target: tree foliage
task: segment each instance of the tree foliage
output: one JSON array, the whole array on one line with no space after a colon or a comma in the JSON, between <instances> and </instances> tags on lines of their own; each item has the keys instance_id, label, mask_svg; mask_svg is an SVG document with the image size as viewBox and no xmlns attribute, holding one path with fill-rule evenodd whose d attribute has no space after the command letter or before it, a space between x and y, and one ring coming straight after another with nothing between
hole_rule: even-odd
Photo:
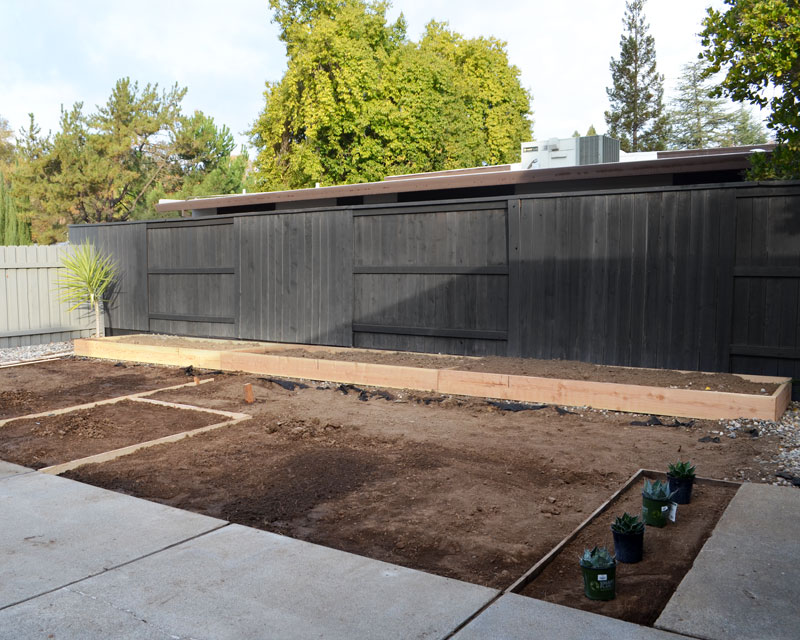
<instances>
[{"instance_id":1,"label":"tree foliage","mask_svg":"<svg viewBox=\"0 0 800 640\"><path fill-rule=\"evenodd\" d=\"M626 5L626 12L623 19L624 31L620 40L620 56L618 60L612 57L610 64L613 86L606 89L611 109L605 112L606 122L609 128L608 135L619 139L622 151L633 152L665 149L669 127L663 101L663 75L657 72L654 38L650 35L643 11L644 0L630 0Z\"/></svg>"},{"instance_id":2,"label":"tree foliage","mask_svg":"<svg viewBox=\"0 0 800 640\"><path fill-rule=\"evenodd\" d=\"M0 116L0 169L8 166L13 158L15 149L14 138L13 132L9 125L8 120Z\"/></svg>"},{"instance_id":3,"label":"tree foliage","mask_svg":"<svg viewBox=\"0 0 800 640\"><path fill-rule=\"evenodd\" d=\"M57 282L60 292L60 300L70 305L69 312L85 304L90 306L95 316L96 337L102 337L103 329L101 305L108 301L107 294L117 275L118 267L111 257L96 249L90 241L76 246L71 252L65 253L62 257L63 274Z\"/></svg>"},{"instance_id":4,"label":"tree foliage","mask_svg":"<svg viewBox=\"0 0 800 640\"><path fill-rule=\"evenodd\" d=\"M92 113L86 113L80 101L67 110L62 108L59 131L52 135L43 136L32 115L29 125L17 141L17 161L13 176L14 191L19 205L33 222L34 238L42 244L65 239L67 224L121 221L153 216L152 204L159 197L186 197L207 191L210 185L230 187L227 193L240 191L244 172L241 162L232 168L230 158L234 143L228 127L217 128L213 119L200 112L185 117L181 112L180 104L187 90L176 85L160 92L157 85L146 84L141 90L137 83L124 78L117 82L107 102ZM206 182L208 175L216 172L217 180ZM219 179L220 173L240 179Z\"/></svg>"},{"instance_id":5,"label":"tree foliage","mask_svg":"<svg viewBox=\"0 0 800 640\"><path fill-rule=\"evenodd\" d=\"M19 216L17 210L14 200L8 188L3 174L0 172L0 245L14 246L31 244L31 225L29 221Z\"/></svg>"},{"instance_id":6,"label":"tree foliage","mask_svg":"<svg viewBox=\"0 0 800 640\"><path fill-rule=\"evenodd\" d=\"M728 139L729 130L732 125L732 115L726 108L726 100L710 95L714 87L706 79L703 62L696 61L683 66L677 86L677 95L671 100L670 121L671 127L669 143L672 148L699 149L720 146Z\"/></svg>"},{"instance_id":7,"label":"tree foliage","mask_svg":"<svg viewBox=\"0 0 800 640\"><path fill-rule=\"evenodd\" d=\"M267 83L264 108L252 130L253 142L259 151L255 164L260 187L271 190L380 180L389 173L408 173L505 162L517 159L519 142L530 137L530 96L519 84L519 70L509 64L503 42L489 38L467 39L449 30L446 24L431 22L419 42L408 41L404 17L387 25L385 3L362 0L319 1L299 0L271 0L275 21L279 24L289 60L287 71L279 82Z\"/></svg>"},{"instance_id":8,"label":"tree foliage","mask_svg":"<svg viewBox=\"0 0 800 640\"><path fill-rule=\"evenodd\" d=\"M708 73L725 72L725 76L717 91L720 95L726 95L738 102L747 102L772 110L766 125L773 131L778 146L771 157L759 157L754 164L754 177L800 178L800 57L800 4L793 0L725 0L727 10L719 11L709 7L703 23L704 28L700 35L704 49L701 55L708 65Z\"/></svg>"}]
</instances>

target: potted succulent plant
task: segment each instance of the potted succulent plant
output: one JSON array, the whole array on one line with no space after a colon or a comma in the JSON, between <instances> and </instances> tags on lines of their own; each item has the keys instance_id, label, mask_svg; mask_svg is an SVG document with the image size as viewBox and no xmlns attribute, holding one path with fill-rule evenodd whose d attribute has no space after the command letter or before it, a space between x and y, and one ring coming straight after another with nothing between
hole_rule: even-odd
<instances>
[{"instance_id":1,"label":"potted succulent plant","mask_svg":"<svg viewBox=\"0 0 800 640\"><path fill-rule=\"evenodd\" d=\"M624 563L636 563L642 560L643 554L643 541L645 528L644 524L639 517L626 512L621 516L616 518L614 522L611 526L614 544L615 554L617 560Z\"/></svg>"},{"instance_id":2,"label":"potted succulent plant","mask_svg":"<svg viewBox=\"0 0 800 640\"><path fill-rule=\"evenodd\" d=\"M669 490L667 483L645 479L642 494L642 519L645 524L658 527L663 527L666 525L673 495Z\"/></svg>"},{"instance_id":3,"label":"potted succulent plant","mask_svg":"<svg viewBox=\"0 0 800 640\"><path fill-rule=\"evenodd\" d=\"M585 596L593 600L612 600L615 596L615 582L616 560L605 547L595 547L591 549L586 549L580 559L580 564L583 576Z\"/></svg>"},{"instance_id":4,"label":"potted succulent plant","mask_svg":"<svg viewBox=\"0 0 800 640\"><path fill-rule=\"evenodd\" d=\"M691 495L695 478L695 468L689 461L683 462L680 461L673 464L668 464L668 480L669 490L674 493L673 501L679 504L689 504L691 499Z\"/></svg>"}]
</instances>

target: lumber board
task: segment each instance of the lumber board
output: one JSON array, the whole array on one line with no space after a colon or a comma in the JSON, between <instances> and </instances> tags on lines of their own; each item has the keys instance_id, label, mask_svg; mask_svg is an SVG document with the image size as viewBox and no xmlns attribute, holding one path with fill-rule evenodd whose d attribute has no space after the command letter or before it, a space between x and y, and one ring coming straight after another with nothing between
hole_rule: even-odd
<instances>
[{"instance_id":1,"label":"lumber board","mask_svg":"<svg viewBox=\"0 0 800 640\"><path fill-rule=\"evenodd\" d=\"M192 430L169 435L156 439L89 456L72 461L39 469L40 472L54 475L58 475L88 464L108 462L124 456L129 455L143 449L149 448L157 445L176 442L185 438L239 423L251 417L251 416L229 420Z\"/></svg>"},{"instance_id":2,"label":"lumber board","mask_svg":"<svg viewBox=\"0 0 800 640\"><path fill-rule=\"evenodd\" d=\"M787 408L791 394L791 379L760 376L741 376L752 381L778 383L778 388L772 395L764 395L657 387L578 380L571 380L434 368L398 366L350 361L282 356L269 353L279 345L261 345L260 353L254 353L255 349L216 351L126 344L100 339L76 340L76 354L94 357L133 360L160 364L179 365L194 364L204 367L266 375L438 392L442 393L571 406L584 406L617 411L708 419L727 419L743 417L771 420L777 420ZM304 348L304 345L280 344L281 349Z\"/></svg>"}]
</instances>

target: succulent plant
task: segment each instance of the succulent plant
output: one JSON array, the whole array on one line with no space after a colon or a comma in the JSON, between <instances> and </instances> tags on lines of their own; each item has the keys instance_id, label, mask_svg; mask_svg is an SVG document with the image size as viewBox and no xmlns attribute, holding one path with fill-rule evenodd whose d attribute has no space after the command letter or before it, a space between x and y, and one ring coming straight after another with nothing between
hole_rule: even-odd
<instances>
[{"instance_id":1,"label":"succulent plant","mask_svg":"<svg viewBox=\"0 0 800 640\"><path fill-rule=\"evenodd\" d=\"M668 475L674 478L687 479L695 477L695 466L691 465L690 461L680 461L668 465Z\"/></svg>"},{"instance_id":2,"label":"succulent plant","mask_svg":"<svg viewBox=\"0 0 800 640\"><path fill-rule=\"evenodd\" d=\"M596 546L592 549L585 549L583 554L580 558L580 566L585 568L598 569L606 569L616 565L616 558L604 547L598 547Z\"/></svg>"},{"instance_id":3,"label":"succulent plant","mask_svg":"<svg viewBox=\"0 0 800 640\"><path fill-rule=\"evenodd\" d=\"M644 531L644 524L638 516L625 512L622 516L616 518L613 524L611 525L612 531L622 534L637 534Z\"/></svg>"},{"instance_id":4,"label":"succulent plant","mask_svg":"<svg viewBox=\"0 0 800 640\"><path fill-rule=\"evenodd\" d=\"M666 501L671 500L675 492L670 492L667 484L657 480L652 481L646 478L644 482L643 495L648 499L660 501Z\"/></svg>"}]
</instances>

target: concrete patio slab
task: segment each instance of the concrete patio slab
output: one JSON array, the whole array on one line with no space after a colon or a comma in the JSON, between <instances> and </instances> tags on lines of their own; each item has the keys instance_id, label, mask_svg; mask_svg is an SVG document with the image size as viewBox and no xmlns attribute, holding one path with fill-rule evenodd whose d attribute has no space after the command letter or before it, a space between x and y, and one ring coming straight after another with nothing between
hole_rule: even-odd
<instances>
[{"instance_id":1,"label":"concrete patio slab","mask_svg":"<svg viewBox=\"0 0 800 640\"><path fill-rule=\"evenodd\" d=\"M551 603L514 594L506 594L484 611L453 637L453 640L528 640L536 638L551 640L580 640L584 639L601 640L679 640L682 636Z\"/></svg>"},{"instance_id":2,"label":"concrete patio slab","mask_svg":"<svg viewBox=\"0 0 800 640\"><path fill-rule=\"evenodd\" d=\"M0 481L0 566L2 573L0 584L0 608L63 586L225 525L224 521L175 509L61 478L38 473L19 473Z\"/></svg>"},{"instance_id":3,"label":"concrete patio slab","mask_svg":"<svg viewBox=\"0 0 800 640\"><path fill-rule=\"evenodd\" d=\"M395 638L443 638L498 593L494 590L409 569L242 526L231 525L159 553L0 612L0 629L15 628L14 639L37 638L66 629L81 629L80 638L107 638L121 628L132 637L141 632L143 637L196 637L220 639Z\"/></svg>"},{"instance_id":4,"label":"concrete patio slab","mask_svg":"<svg viewBox=\"0 0 800 640\"><path fill-rule=\"evenodd\" d=\"M0 459L0 479L13 476L24 473L30 473L34 470L1 460Z\"/></svg>"},{"instance_id":5,"label":"concrete patio slab","mask_svg":"<svg viewBox=\"0 0 800 640\"><path fill-rule=\"evenodd\" d=\"M800 517L800 492L795 488L756 484L744 484L735 495L697 559L656 622L657 627L713 640L733 638L744 640L768 640L797 639L800 628L800 609L797 605L797 586L800 582L800 537L797 530Z\"/></svg>"}]
</instances>

